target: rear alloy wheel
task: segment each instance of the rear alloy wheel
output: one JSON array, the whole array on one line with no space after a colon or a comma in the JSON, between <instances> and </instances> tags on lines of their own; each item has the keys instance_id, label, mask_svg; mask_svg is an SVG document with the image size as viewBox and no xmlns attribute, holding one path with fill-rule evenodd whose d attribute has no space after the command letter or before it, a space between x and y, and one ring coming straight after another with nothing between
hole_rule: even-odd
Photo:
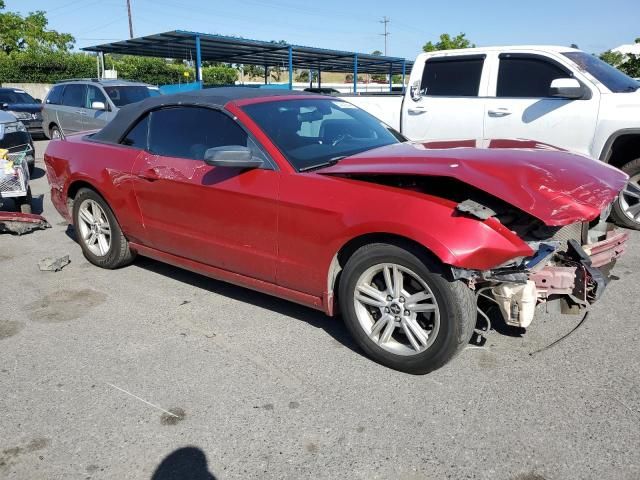
<instances>
[{"instance_id":1,"label":"rear alloy wheel","mask_svg":"<svg viewBox=\"0 0 640 480\"><path fill-rule=\"evenodd\" d=\"M339 302L346 324L357 342L369 356L380 363L395 369L416 374L423 374L439 368L450 360L466 346L472 334L476 319L475 297L470 289L460 281L449 281L442 275L440 266L420 255L393 245L375 244L360 248L348 261L340 281Z\"/></svg>"},{"instance_id":2,"label":"rear alloy wheel","mask_svg":"<svg viewBox=\"0 0 640 480\"><path fill-rule=\"evenodd\" d=\"M617 200L614 204L613 211L613 216L617 223L622 226L633 229L640 230L640 159L636 159L623 167L622 170L630 176L629 182L623 191L621 191Z\"/></svg>"},{"instance_id":3,"label":"rear alloy wheel","mask_svg":"<svg viewBox=\"0 0 640 480\"><path fill-rule=\"evenodd\" d=\"M102 197L92 190L82 188L75 197L73 207L73 216L78 240L86 258L92 263L103 268L113 269L129 264L133 260L134 255L129 248L128 242L124 236L111 210Z\"/></svg>"}]
</instances>

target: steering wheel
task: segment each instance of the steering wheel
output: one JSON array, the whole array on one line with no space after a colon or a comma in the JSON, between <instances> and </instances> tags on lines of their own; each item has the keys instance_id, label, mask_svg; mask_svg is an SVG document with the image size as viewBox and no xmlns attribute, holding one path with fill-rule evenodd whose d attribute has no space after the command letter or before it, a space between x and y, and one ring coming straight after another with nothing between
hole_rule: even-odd
<instances>
[{"instance_id":1,"label":"steering wheel","mask_svg":"<svg viewBox=\"0 0 640 480\"><path fill-rule=\"evenodd\" d=\"M332 146L335 146L344 141L348 139L353 139L352 135L348 134L349 133L345 133L340 135L332 142Z\"/></svg>"}]
</instances>

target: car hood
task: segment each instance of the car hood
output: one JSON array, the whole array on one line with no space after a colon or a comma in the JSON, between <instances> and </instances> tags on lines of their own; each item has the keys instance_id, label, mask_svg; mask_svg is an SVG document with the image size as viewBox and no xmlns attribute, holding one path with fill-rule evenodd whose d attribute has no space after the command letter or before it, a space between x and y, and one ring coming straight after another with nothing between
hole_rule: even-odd
<instances>
[{"instance_id":1,"label":"car hood","mask_svg":"<svg viewBox=\"0 0 640 480\"><path fill-rule=\"evenodd\" d=\"M34 113L40 112L42 109L42 104L36 103L18 103L12 104L10 103L6 109L9 111L23 112Z\"/></svg>"},{"instance_id":2,"label":"car hood","mask_svg":"<svg viewBox=\"0 0 640 480\"><path fill-rule=\"evenodd\" d=\"M393 175L451 177L482 190L530 214L551 227L595 219L613 201L626 184L628 177L621 171L597 160L564 151L542 143L524 140L463 140L456 141L420 143L410 142L390 145L345 158L335 165L317 170L317 174L356 177L378 175Z\"/></svg>"}]
</instances>

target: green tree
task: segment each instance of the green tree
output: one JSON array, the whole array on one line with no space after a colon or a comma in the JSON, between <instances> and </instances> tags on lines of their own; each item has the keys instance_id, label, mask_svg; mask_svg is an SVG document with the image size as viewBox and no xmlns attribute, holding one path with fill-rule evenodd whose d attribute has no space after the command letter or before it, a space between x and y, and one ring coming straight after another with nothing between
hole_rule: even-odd
<instances>
[{"instance_id":1,"label":"green tree","mask_svg":"<svg viewBox=\"0 0 640 480\"><path fill-rule=\"evenodd\" d=\"M625 58L623 54L609 50L608 50L600 54L599 58L605 62L615 67L617 67L624 62Z\"/></svg>"},{"instance_id":2,"label":"green tree","mask_svg":"<svg viewBox=\"0 0 640 480\"><path fill-rule=\"evenodd\" d=\"M44 11L36 11L24 16L14 12L2 12L5 8L4 0L0 0L0 51L7 53L30 50L35 51L69 51L73 46L75 40L72 35L51 30L47 28L48 22Z\"/></svg>"},{"instance_id":3,"label":"green tree","mask_svg":"<svg viewBox=\"0 0 640 480\"><path fill-rule=\"evenodd\" d=\"M439 41L434 43L430 41L423 46L423 51L428 52L442 50L472 48L476 46L467 39L465 33L461 33L453 37L452 37L447 33L440 34Z\"/></svg>"}]
</instances>

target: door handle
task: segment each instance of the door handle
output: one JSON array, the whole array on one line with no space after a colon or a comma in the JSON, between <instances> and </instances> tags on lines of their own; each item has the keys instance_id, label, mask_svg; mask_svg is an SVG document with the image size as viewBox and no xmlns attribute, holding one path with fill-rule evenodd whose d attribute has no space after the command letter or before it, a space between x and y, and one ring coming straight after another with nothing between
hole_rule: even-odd
<instances>
[{"instance_id":1,"label":"door handle","mask_svg":"<svg viewBox=\"0 0 640 480\"><path fill-rule=\"evenodd\" d=\"M408 112L412 114L419 114L426 113L427 111L427 109L423 106L417 106L413 107L409 107L408 109Z\"/></svg>"},{"instance_id":2,"label":"door handle","mask_svg":"<svg viewBox=\"0 0 640 480\"><path fill-rule=\"evenodd\" d=\"M144 172L137 175L140 178L151 182L156 181L160 179L160 177L155 170L156 169L149 168L151 169L148 169Z\"/></svg>"},{"instance_id":3,"label":"door handle","mask_svg":"<svg viewBox=\"0 0 640 480\"><path fill-rule=\"evenodd\" d=\"M498 108L496 109L492 109L488 110L488 115L491 117L504 117L512 114L512 111L507 108Z\"/></svg>"}]
</instances>

